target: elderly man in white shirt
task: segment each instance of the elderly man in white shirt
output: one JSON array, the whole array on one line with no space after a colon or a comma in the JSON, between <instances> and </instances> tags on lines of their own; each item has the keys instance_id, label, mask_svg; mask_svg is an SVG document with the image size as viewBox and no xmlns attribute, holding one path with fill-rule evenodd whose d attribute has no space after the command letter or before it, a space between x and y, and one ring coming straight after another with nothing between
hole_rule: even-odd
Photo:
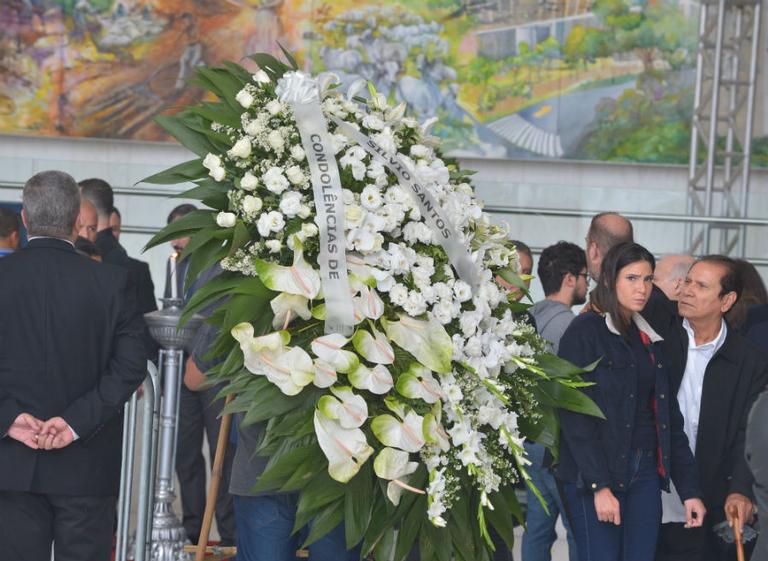
<instances>
[{"instance_id":1,"label":"elderly man in white shirt","mask_svg":"<svg viewBox=\"0 0 768 561\"><path fill-rule=\"evenodd\" d=\"M682 342L679 356L665 357L673 364L671 386L676 394L684 420L684 429L697 462L707 515L704 527L692 529L685 528L685 512L675 490L663 497L663 516L656 561L723 561L730 558L720 546L712 527L724 520L742 525L751 521L753 516L752 478L744 457L746 418L752 403L768 381L768 365L758 352L739 334L729 329L723 317L740 296L742 284L733 261L727 257L709 256L698 260L689 270L678 304L682 322Z\"/></svg>"}]
</instances>

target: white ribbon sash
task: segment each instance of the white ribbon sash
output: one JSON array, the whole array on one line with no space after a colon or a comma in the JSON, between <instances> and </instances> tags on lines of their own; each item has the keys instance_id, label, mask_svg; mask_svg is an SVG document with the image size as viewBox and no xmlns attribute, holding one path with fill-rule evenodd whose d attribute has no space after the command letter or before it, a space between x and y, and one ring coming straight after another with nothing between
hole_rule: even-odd
<instances>
[{"instance_id":1,"label":"white ribbon sash","mask_svg":"<svg viewBox=\"0 0 768 561\"><path fill-rule=\"evenodd\" d=\"M422 216L427 224L433 232L435 238L445 251L452 265L457 272L460 278L471 286L474 292L477 287L479 278L476 266L465 245L461 243L456 232L439 205L427 188L418 181L408 169L399 154L389 154L376 142L355 129L345 122L330 115L330 118L344 134L356 142L374 158L379 161L394 173L401 185L408 186L407 190L419 208Z\"/></svg>"},{"instance_id":2,"label":"white ribbon sash","mask_svg":"<svg viewBox=\"0 0 768 561\"><path fill-rule=\"evenodd\" d=\"M332 143L322 111L316 82L303 73L290 71L278 83L276 91L281 100L291 105L310 169L320 242L318 261L326 309L325 334L338 333L348 336L354 332L354 312L347 271L344 208L340 178Z\"/></svg>"}]
</instances>

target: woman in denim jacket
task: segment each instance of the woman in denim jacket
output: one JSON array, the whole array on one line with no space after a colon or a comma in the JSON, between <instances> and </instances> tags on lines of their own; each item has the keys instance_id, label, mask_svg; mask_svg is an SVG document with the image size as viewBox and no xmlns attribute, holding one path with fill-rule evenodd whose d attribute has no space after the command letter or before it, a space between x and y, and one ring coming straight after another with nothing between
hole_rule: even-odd
<instances>
[{"instance_id":1,"label":"woman in denim jacket","mask_svg":"<svg viewBox=\"0 0 768 561\"><path fill-rule=\"evenodd\" d=\"M688 527L701 526L705 512L698 485L695 463L683 430L683 420L676 399L670 394L668 374L661 347L661 338L640 315L651 294L655 259L644 247L633 243L623 243L610 250L603 259L598 285L592 295L592 310L581 315L572 322L561 339L558 355L581 367L600 361L584 378L593 384L584 391L603 411L605 419L561 410L560 459L554 473L562 483L566 507L577 544L580 561L653 561L661 514L661 490L668 491L671 478L685 503Z\"/></svg>"}]
</instances>

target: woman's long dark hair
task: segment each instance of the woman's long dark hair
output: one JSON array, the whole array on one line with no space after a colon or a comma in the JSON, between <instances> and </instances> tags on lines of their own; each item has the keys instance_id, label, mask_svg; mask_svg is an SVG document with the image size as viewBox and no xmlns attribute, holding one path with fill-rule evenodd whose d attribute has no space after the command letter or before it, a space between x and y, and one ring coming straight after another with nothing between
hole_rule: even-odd
<instances>
[{"instance_id":1,"label":"woman's long dark hair","mask_svg":"<svg viewBox=\"0 0 768 561\"><path fill-rule=\"evenodd\" d=\"M598 309L605 313L609 313L615 326L623 336L627 337L629 333L630 323L620 312L620 306L616 292L616 284L621 270L630 264L642 261L649 263L652 270L655 269L655 260L653 256L647 249L640 245L632 242L625 242L612 247L603 258L601 266L599 281L591 297L593 302Z\"/></svg>"}]
</instances>

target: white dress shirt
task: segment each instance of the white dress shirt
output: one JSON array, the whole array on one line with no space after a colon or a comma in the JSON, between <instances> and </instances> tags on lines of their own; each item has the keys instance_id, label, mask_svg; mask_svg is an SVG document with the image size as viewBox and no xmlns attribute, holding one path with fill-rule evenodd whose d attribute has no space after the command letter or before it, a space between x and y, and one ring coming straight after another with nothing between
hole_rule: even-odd
<instances>
[{"instance_id":1,"label":"white dress shirt","mask_svg":"<svg viewBox=\"0 0 768 561\"><path fill-rule=\"evenodd\" d=\"M691 452L695 454L699 422L702 391L705 373L707 367L710 360L723 344L727 335L727 327L725 321L721 321L721 329L716 338L700 345L696 345L694 333L687 319L683 319L683 326L688 336L688 350L685 370L677 397L680 409L684 419L684 431L688 439ZM662 523L675 522L686 522L685 508L673 484L670 482L670 493L662 493L662 500L663 512Z\"/></svg>"}]
</instances>

